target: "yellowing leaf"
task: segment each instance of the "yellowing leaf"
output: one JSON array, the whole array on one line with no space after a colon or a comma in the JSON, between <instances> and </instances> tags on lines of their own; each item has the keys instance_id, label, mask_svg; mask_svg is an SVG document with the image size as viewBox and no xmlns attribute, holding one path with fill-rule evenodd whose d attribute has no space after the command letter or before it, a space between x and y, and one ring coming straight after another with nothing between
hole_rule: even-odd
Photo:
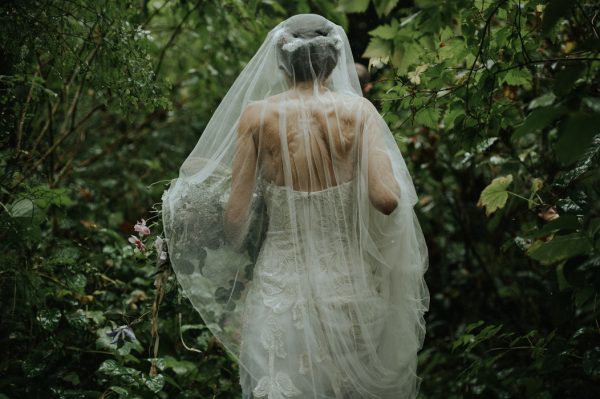
<instances>
[{"instance_id":1,"label":"yellowing leaf","mask_svg":"<svg viewBox=\"0 0 600 399\"><path fill-rule=\"evenodd\" d=\"M508 198L508 193L507 189L514 179L510 173L509 175L495 178L481 193L477 205L480 207L485 207L487 216L488 216L497 210L504 207Z\"/></svg>"}]
</instances>

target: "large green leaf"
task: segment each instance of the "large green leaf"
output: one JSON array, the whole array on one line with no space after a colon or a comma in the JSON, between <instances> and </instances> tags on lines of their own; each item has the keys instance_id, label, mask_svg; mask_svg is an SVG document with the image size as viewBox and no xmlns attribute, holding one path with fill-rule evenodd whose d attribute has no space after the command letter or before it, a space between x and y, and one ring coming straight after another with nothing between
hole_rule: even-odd
<instances>
[{"instance_id":1,"label":"large green leaf","mask_svg":"<svg viewBox=\"0 0 600 399\"><path fill-rule=\"evenodd\" d=\"M391 49L391 44L389 41L376 37L375 37L370 40L369 44L364 52L362 56L366 58L371 58L386 57L390 55Z\"/></svg>"},{"instance_id":2,"label":"large green leaf","mask_svg":"<svg viewBox=\"0 0 600 399\"><path fill-rule=\"evenodd\" d=\"M498 177L492 180L492 182L482 191L477 205L481 207L485 207L486 213L488 216L497 210L503 208L505 205L509 195L507 189L513 180L513 176L509 174L510 175Z\"/></svg>"},{"instance_id":3,"label":"large green leaf","mask_svg":"<svg viewBox=\"0 0 600 399\"><path fill-rule=\"evenodd\" d=\"M555 150L558 158L563 164L568 165L578 160L590 147L594 136L600 132L600 114L588 114L579 112L570 116L565 121L561 123L559 130L559 138L555 145Z\"/></svg>"},{"instance_id":4,"label":"large green leaf","mask_svg":"<svg viewBox=\"0 0 600 399\"><path fill-rule=\"evenodd\" d=\"M578 232L566 235L556 236L551 241L538 241L531 245L527 252L527 255L536 260L544 264L550 264L589 252L593 248L588 238Z\"/></svg>"},{"instance_id":5,"label":"large green leaf","mask_svg":"<svg viewBox=\"0 0 600 399\"><path fill-rule=\"evenodd\" d=\"M556 107L550 106L548 107L536 108L527 116L522 124L516 128L511 138L514 140L518 139L529 133L534 133L548 126L563 115L568 111L565 107Z\"/></svg>"},{"instance_id":6,"label":"large green leaf","mask_svg":"<svg viewBox=\"0 0 600 399\"><path fill-rule=\"evenodd\" d=\"M397 23L393 23L391 24L386 24L378 26L376 29L369 31L369 35L373 36L374 37L378 37L384 39L393 39L397 33L398 27L397 28Z\"/></svg>"}]
</instances>

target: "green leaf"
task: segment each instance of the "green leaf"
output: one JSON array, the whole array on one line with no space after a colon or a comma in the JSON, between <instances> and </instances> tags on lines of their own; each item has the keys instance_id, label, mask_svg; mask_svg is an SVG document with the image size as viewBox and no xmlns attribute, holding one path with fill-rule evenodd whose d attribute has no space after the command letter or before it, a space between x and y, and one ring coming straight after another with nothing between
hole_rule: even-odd
<instances>
[{"instance_id":1,"label":"green leaf","mask_svg":"<svg viewBox=\"0 0 600 399\"><path fill-rule=\"evenodd\" d=\"M370 58L385 57L390 55L391 51L391 44L389 41L376 37L371 39L367 48L363 54L362 57L366 58Z\"/></svg>"},{"instance_id":2,"label":"green leaf","mask_svg":"<svg viewBox=\"0 0 600 399\"><path fill-rule=\"evenodd\" d=\"M415 124L422 125L431 128L436 128L438 125L439 115L439 111L432 106L430 107L426 107L418 111L415 115Z\"/></svg>"},{"instance_id":3,"label":"green leaf","mask_svg":"<svg viewBox=\"0 0 600 399\"><path fill-rule=\"evenodd\" d=\"M143 379L145 384L152 392L157 393L163 389L165 381L164 378L163 374L159 374L155 376L154 377L150 376L143 375Z\"/></svg>"},{"instance_id":4,"label":"green leaf","mask_svg":"<svg viewBox=\"0 0 600 399\"><path fill-rule=\"evenodd\" d=\"M379 17L387 16L399 2L399 0L373 0L376 12Z\"/></svg>"},{"instance_id":5,"label":"green leaf","mask_svg":"<svg viewBox=\"0 0 600 399\"><path fill-rule=\"evenodd\" d=\"M34 211L34 203L30 199L25 198L14 201L8 208L10 216L14 218L32 218Z\"/></svg>"},{"instance_id":6,"label":"green leaf","mask_svg":"<svg viewBox=\"0 0 600 399\"><path fill-rule=\"evenodd\" d=\"M563 107L551 107L536 108L527 116L522 124L516 128L510 139L516 140L529 133L534 133L546 127L569 111Z\"/></svg>"},{"instance_id":7,"label":"green leaf","mask_svg":"<svg viewBox=\"0 0 600 399\"><path fill-rule=\"evenodd\" d=\"M487 217L495 211L504 207L508 198L508 193L507 189L514 179L511 173L510 175L498 177L492 180L492 182L481 192L479 200L477 204L480 207L485 207Z\"/></svg>"},{"instance_id":8,"label":"green leaf","mask_svg":"<svg viewBox=\"0 0 600 399\"><path fill-rule=\"evenodd\" d=\"M54 331L58 325L61 317L61 312L57 309L43 309L39 311L37 318L38 321L42 327L44 329L48 331Z\"/></svg>"},{"instance_id":9,"label":"green leaf","mask_svg":"<svg viewBox=\"0 0 600 399\"><path fill-rule=\"evenodd\" d=\"M369 35L380 38L385 39L392 39L396 36L397 32L397 26L389 25L381 25L376 28L376 29L369 31Z\"/></svg>"},{"instance_id":10,"label":"green leaf","mask_svg":"<svg viewBox=\"0 0 600 399\"><path fill-rule=\"evenodd\" d=\"M370 0L340 0L340 8L344 11L348 13L361 13L367 10Z\"/></svg>"},{"instance_id":11,"label":"green leaf","mask_svg":"<svg viewBox=\"0 0 600 399\"><path fill-rule=\"evenodd\" d=\"M597 346L585 352L583 356L582 366L585 373L590 376L596 378L600 376L600 347Z\"/></svg>"},{"instance_id":12,"label":"green leaf","mask_svg":"<svg viewBox=\"0 0 600 399\"><path fill-rule=\"evenodd\" d=\"M559 138L555 145L555 150L558 158L563 164L568 165L578 160L590 147L594 136L600 132L600 114L587 114L579 112L570 116L566 120L562 122L559 128Z\"/></svg>"},{"instance_id":13,"label":"green leaf","mask_svg":"<svg viewBox=\"0 0 600 399\"><path fill-rule=\"evenodd\" d=\"M597 167L600 162L600 134L594 137L588 149L578 161L574 168L567 171L556 180L555 184L558 186L566 186L572 183L576 180L578 180L587 176L592 176Z\"/></svg>"},{"instance_id":14,"label":"green leaf","mask_svg":"<svg viewBox=\"0 0 600 399\"><path fill-rule=\"evenodd\" d=\"M527 89L531 89L532 85L532 76L529 70L525 68L521 68L519 69L515 68L506 72L502 78L501 76L500 83L505 83L512 86L521 86Z\"/></svg>"},{"instance_id":15,"label":"green leaf","mask_svg":"<svg viewBox=\"0 0 600 399\"><path fill-rule=\"evenodd\" d=\"M596 97L584 97L582 100L583 104L590 108L593 112L595 112L600 113L600 98Z\"/></svg>"},{"instance_id":16,"label":"green leaf","mask_svg":"<svg viewBox=\"0 0 600 399\"><path fill-rule=\"evenodd\" d=\"M197 366L192 362L185 360L178 360L170 356L165 356L164 360L163 369L171 368L176 375L180 375L191 374L197 370Z\"/></svg>"},{"instance_id":17,"label":"green leaf","mask_svg":"<svg viewBox=\"0 0 600 399\"><path fill-rule=\"evenodd\" d=\"M553 104L556 98L555 94L551 92L550 92L531 100L531 101L528 106L529 109L534 109L540 107L547 107Z\"/></svg>"},{"instance_id":18,"label":"green leaf","mask_svg":"<svg viewBox=\"0 0 600 399\"><path fill-rule=\"evenodd\" d=\"M112 386L108 388L113 391L118 394L119 394L119 397L128 397L129 395L129 391L128 391L124 388L116 386Z\"/></svg>"},{"instance_id":19,"label":"green leaf","mask_svg":"<svg viewBox=\"0 0 600 399\"><path fill-rule=\"evenodd\" d=\"M573 257L577 255L584 254L592 250L592 246L588 238L580 233L573 233L567 235L555 236L552 240L544 242L538 241L531 245L527 252L527 255L543 264L550 264Z\"/></svg>"}]
</instances>

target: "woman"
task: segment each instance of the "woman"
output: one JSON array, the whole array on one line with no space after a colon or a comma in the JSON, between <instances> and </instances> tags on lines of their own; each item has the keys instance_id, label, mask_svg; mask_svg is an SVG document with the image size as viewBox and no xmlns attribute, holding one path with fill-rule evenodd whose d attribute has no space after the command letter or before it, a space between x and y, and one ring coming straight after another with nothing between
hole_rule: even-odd
<instances>
[{"instance_id":1,"label":"woman","mask_svg":"<svg viewBox=\"0 0 600 399\"><path fill-rule=\"evenodd\" d=\"M239 363L242 398L415 398L420 380L416 374L416 355L422 344L425 330L423 316L428 307L429 298L423 275L427 267L427 250L413 208L417 198L412 181L389 128L369 101L363 98L344 29L315 14L296 15L275 27L226 95L197 144L163 198L164 222L171 262L185 294L200 313L209 328Z\"/></svg>"}]
</instances>

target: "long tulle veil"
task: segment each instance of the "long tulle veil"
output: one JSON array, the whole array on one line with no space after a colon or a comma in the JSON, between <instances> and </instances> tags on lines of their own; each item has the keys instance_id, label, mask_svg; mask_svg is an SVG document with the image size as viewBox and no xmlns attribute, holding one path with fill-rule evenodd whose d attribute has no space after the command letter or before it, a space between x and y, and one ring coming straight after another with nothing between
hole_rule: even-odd
<instances>
[{"instance_id":1,"label":"long tulle veil","mask_svg":"<svg viewBox=\"0 0 600 399\"><path fill-rule=\"evenodd\" d=\"M352 276L347 297L335 297L337 287L320 280L318 289L330 298L344 300L345 320L332 320L320 334L327 345L333 363L357 397L382 398L413 398L418 391L417 352L422 347L425 331L423 315L429 305L429 294L423 277L428 265L427 248L413 208L417 201L417 195L405 163L389 128L370 102L363 99L347 36L341 27L314 15L300 15L285 21L273 28L220 103L195 146L163 196L163 222L171 263L183 291L212 332L248 373L252 371L240 356L246 299L255 279L255 267L273 216L265 204L265 186L281 187L278 211L297 221L312 209L310 204L298 204L297 191L314 192L348 182L353 186L345 198L331 197L332 209L343 213L344 226L326 226L327 231L343 231L346 237L330 245L332 253L344 253L345 261L336 263ZM289 238L292 247L303 249L306 255L294 263L307 279L299 277L289 290L299 297L316 298L307 266L324 262L305 249L320 245L304 228L294 226ZM290 92L301 83L313 93L312 101L322 101L322 107L312 107L307 120L318 120L322 115L321 141L289 142L292 132L304 126L309 137L315 126L297 117L310 111L302 98L290 99ZM365 308L354 303L352 293L361 294L368 290L376 297L376 306ZM304 329L317 329L319 313L308 301L307 315L316 323L306 322ZM385 194L386 190L396 193L393 203L378 200L377 192ZM265 141L269 137L278 137L268 159ZM247 125L252 127L251 140L244 137ZM306 162L298 162L297 152L303 152ZM358 344L361 348L360 356L351 350ZM276 132L269 123L278 120ZM347 338L349 325L353 330L351 338ZM297 226L313 222L307 218Z\"/></svg>"}]
</instances>

